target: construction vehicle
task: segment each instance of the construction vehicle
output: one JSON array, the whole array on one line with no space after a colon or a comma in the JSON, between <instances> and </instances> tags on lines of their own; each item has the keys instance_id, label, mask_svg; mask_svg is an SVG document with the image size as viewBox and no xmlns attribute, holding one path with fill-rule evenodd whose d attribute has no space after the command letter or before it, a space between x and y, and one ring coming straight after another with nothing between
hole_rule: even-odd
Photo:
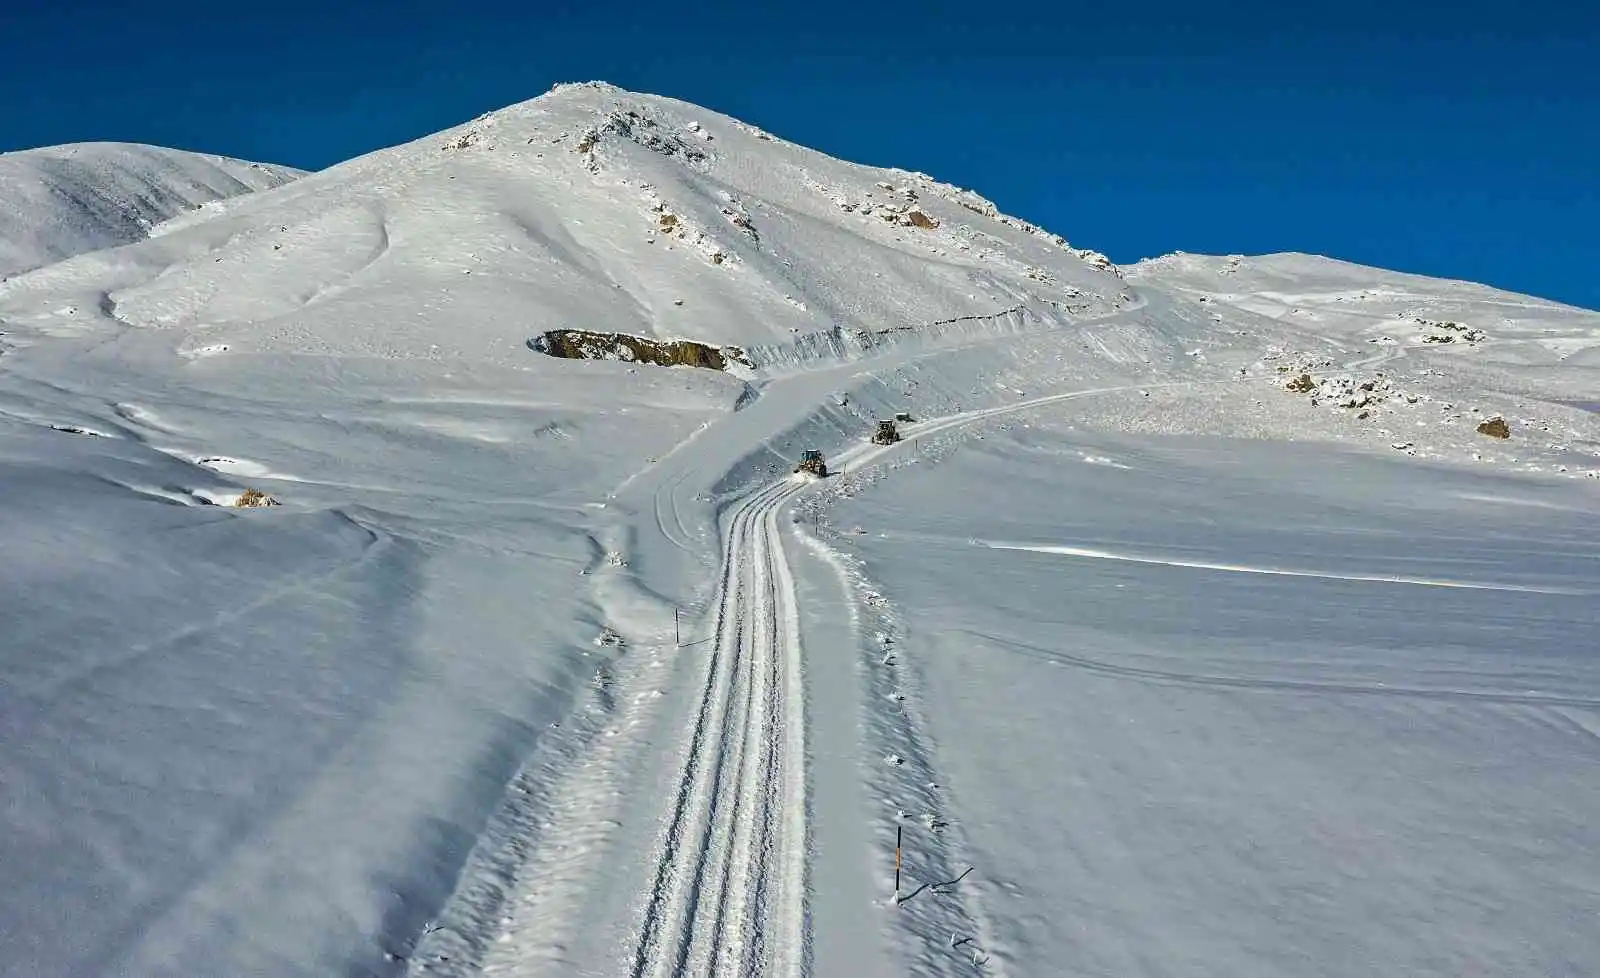
<instances>
[{"instance_id":1,"label":"construction vehicle","mask_svg":"<svg viewBox=\"0 0 1600 978\"><path fill-rule=\"evenodd\" d=\"M820 478L826 478L828 474L821 450L809 449L803 452L802 458L796 468L794 473L805 473Z\"/></svg>"},{"instance_id":2,"label":"construction vehicle","mask_svg":"<svg viewBox=\"0 0 1600 978\"><path fill-rule=\"evenodd\" d=\"M877 429L871 437L871 443L878 445L890 445L899 441L900 437L894 420L879 420L877 424Z\"/></svg>"}]
</instances>

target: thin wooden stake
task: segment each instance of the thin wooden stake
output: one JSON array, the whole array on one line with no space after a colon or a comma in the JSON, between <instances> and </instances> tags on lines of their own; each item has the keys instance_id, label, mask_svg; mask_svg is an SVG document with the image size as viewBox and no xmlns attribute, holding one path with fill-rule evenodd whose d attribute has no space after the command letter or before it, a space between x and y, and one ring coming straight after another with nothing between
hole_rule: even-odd
<instances>
[{"instance_id":1,"label":"thin wooden stake","mask_svg":"<svg viewBox=\"0 0 1600 978\"><path fill-rule=\"evenodd\" d=\"M899 897L901 889L901 846L902 826L897 825L896 837L895 864L895 894L897 901Z\"/></svg>"},{"instance_id":2,"label":"thin wooden stake","mask_svg":"<svg viewBox=\"0 0 1600 978\"><path fill-rule=\"evenodd\" d=\"M680 610L675 606L674 615L675 647L681 647L680 614Z\"/></svg>"}]
</instances>

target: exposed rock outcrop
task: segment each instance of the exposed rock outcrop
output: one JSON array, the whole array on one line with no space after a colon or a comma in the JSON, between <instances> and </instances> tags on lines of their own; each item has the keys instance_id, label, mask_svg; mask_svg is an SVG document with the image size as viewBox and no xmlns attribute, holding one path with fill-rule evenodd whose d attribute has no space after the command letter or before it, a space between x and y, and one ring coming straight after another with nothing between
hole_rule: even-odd
<instances>
[{"instance_id":1,"label":"exposed rock outcrop","mask_svg":"<svg viewBox=\"0 0 1600 978\"><path fill-rule=\"evenodd\" d=\"M1510 435L1509 425L1503 417L1497 416L1477 424L1477 432L1495 438L1508 439Z\"/></svg>"},{"instance_id":2,"label":"exposed rock outcrop","mask_svg":"<svg viewBox=\"0 0 1600 978\"><path fill-rule=\"evenodd\" d=\"M550 331L528 341L529 348L552 357L572 359L612 360L664 366L682 365L724 371L732 364L748 367L753 366L743 350L733 346L718 347L692 340L663 340L618 333L603 333L584 330L568 329Z\"/></svg>"}]
</instances>

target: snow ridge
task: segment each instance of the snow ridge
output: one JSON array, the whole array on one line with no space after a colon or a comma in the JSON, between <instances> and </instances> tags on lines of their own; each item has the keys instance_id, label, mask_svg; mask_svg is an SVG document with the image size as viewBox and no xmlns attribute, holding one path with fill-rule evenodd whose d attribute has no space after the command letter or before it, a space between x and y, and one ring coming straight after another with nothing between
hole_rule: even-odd
<instances>
[{"instance_id":1,"label":"snow ridge","mask_svg":"<svg viewBox=\"0 0 1600 978\"><path fill-rule=\"evenodd\" d=\"M7 203L0 215L0 277L17 274L88 251L130 243L145 238L166 220L212 202L281 186L304 174L292 168L134 144L82 143L0 154L0 198Z\"/></svg>"}]
</instances>

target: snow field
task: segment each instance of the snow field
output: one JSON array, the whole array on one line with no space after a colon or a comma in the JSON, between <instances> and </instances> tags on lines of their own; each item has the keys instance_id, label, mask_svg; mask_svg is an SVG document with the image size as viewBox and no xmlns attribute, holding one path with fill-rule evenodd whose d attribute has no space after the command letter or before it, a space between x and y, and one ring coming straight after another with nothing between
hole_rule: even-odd
<instances>
[{"instance_id":1,"label":"snow field","mask_svg":"<svg viewBox=\"0 0 1600 978\"><path fill-rule=\"evenodd\" d=\"M9 645L0 646L0 779L10 786L0 860L16 871L0 905L0 970L50 975L1119 974L1585 973L1600 956L1580 924L1593 915L1584 763L1599 725L1582 621L1595 586L1591 513L1600 424L1591 410L1600 316L1533 299L1303 256L1167 257L1123 270L929 176L844 164L690 105L601 86L571 86L434 136L165 220L147 240L75 255L0 282L0 475ZM756 366L739 374L544 357L527 340L560 327L742 346ZM788 478L802 449L821 448L839 476L809 484ZM908 412L907 444L863 445L874 420ZM890 893L895 826L906 829L904 900ZM246 513L224 505L252 488L283 505ZM1500 414L1509 440L1475 431Z\"/></svg>"},{"instance_id":2,"label":"snow field","mask_svg":"<svg viewBox=\"0 0 1600 978\"><path fill-rule=\"evenodd\" d=\"M1105 435L1043 422L969 441L939 462L900 467L833 508L833 526L868 528L834 538L873 571L864 606L909 623L892 651L914 674L888 694L924 718L952 798L943 816L960 828L996 931L995 958L1025 973L1063 968L1098 975L1151 966L1201 974L1359 974L1392 969L1441 974L1476 968L1562 973L1595 954L1581 919L1594 912L1595 880L1570 871L1593 842L1574 815L1585 808L1598 679L1578 650L1595 573L1581 506L1537 512L1461 501L1456 492L1506 478L1435 469L1422 478L1376 459L1320 460L1305 448ZM1196 555L1285 552L1374 568L1362 581L1243 576ZM1099 552L1164 548L1178 560L1116 564L972 543L1030 536L1093 542ZM1456 581L1469 569L1528 589L1488 594L1387 581L1381 568L1404 564ZM1480 494L1578 502L1582 484L1547 483ZM1124 460L1129 469L1058 462L1060 444ZM1322 468L1355 465L1370 479L1332 480ZM1005 507L972 506L998 483L1005 485ZM1299 466L1288 486L1274 484L1285 451ZM1471 512L1475 533L1445 529Z\"/></svg>"}]
</instances>

